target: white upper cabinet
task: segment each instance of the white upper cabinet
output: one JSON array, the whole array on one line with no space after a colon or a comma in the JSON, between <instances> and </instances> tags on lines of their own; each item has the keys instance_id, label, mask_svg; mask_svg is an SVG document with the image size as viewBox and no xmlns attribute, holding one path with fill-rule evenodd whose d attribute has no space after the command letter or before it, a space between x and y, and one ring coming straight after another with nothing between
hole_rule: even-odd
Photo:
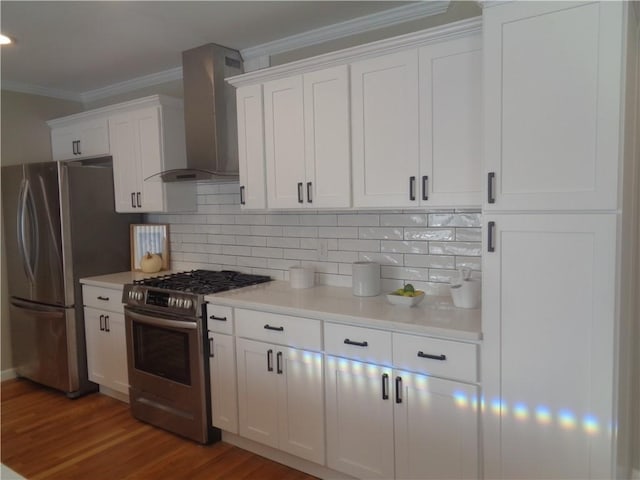
<instances>
[{"instance_id":1,"label":"white upper cabinet","mask_svg":"<svg viewBox=\"0 0 640 480\"><path fill-rule=\"evenodd\" d=\"M264 84L265 136L268 207L273 208L298 208L347 207L351 205L348 82L348 66L340 66L305 74L271 81Z\"/></svg>"},{"instance_id":2,"label":"white upper cabinet","mask_svg":"<svg viewBox=\"0 0 640 480\"><path fill-rule=\"evenodd\" d=\"M357 62L352 65L352 88L354 205L364 207L388 207L481 205L481 79L482 66L481 37L477 34L466 37L427 45L419 48Z\"/></svg>"},{"instance_id":3,"label":"white upper cabinet","mask_svg":"<svg viewBox=\"0 0 640 480\"><path fill-rule=\"evenodd\" d=\"M481 206L482 105L482 60L481 35L476 35L422 47L419 51L420 75L420 203L427 206L468 205Z\"/></svg>"},{"instance_id":4,"label":"white upper cabinet","mask_svg":"<svg viewBox=\"0 0 640 480\"><path fill-rule=\"evenodd\" d=\"M70 122L55 120L48 122L51 129L51 134L52 156L54 161L105 155L110 154L107 124L106 118L96 118L92 119L82 118Z\"/></svg>"},{"instance_id":5,"label":"white upper cabinet","mask_svg":"<svg viewBox=\"0 0 640 480\"><path fill-rule=\"evenodd\" d=\"M623 2L568 3L544 2L515 3L487 8L484 13L485 167L485 208L495 210L548 210L613 209L617 208L617 196L621 91L622 34L620 27L620 14Z\"/></svg>"},{"instance_id":6,"label":"white upper cabinet","mask_svg":"<svg viewBox=\"0 0 640 480\"><path fill-rule=\"evenodd\" d=\"M195 184L190 182L164 183L158 177L148 178L163 171L186 166L186 153L184 139L184 126L180 101L170 102L164 99L167 104L158 101L158 97L149 97L148 101L133 102L121 111L113 112L109 117L109 134L113 160L116 212L154 212L191 211L195 210Z\"/></svg>"},{"instance_id":7,"label":"white upper cabinet","mask_svg":"<svg viewBox=\"0 0 640 480\"><path fill-rule=\"evenodd\" d=\"M262 86L257 84L238 88L236 92L237 104L238 143L241 207L249 209L262 209L266 207L264 128Z\"/></svg>"},{"instance_id":8,"label":"white upper cabinet","mask_svg":"<svg viewBox=\"0 0 640 480\"><path fill-rule=\"evenodd\" d=\"M353 183L354 207L395 207L417 204L417 184L419 173L419 112L418 51L414 49L355 62L351 64L352 114Z\"/></svg>"}]
</instances>

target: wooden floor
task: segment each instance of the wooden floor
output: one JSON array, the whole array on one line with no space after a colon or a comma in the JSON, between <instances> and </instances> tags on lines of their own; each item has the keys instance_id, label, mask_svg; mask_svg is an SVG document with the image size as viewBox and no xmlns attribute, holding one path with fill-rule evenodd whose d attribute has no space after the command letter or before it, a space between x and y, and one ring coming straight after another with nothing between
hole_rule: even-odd
<instances>
[{"instance_id":1,"label":"wooden floor","mask_svg":"<svg viewBox=\"0 0 640 480\"><path fill-rule=\"evenodd\" d=\"M63 394L36 385L26 380L8 380L0 385L1 405L1 462L29 480L46 479L112 480L127 479L169 479L173 480L222 479L309 480L313 477L222 442L204 446L181 438L133 419L126 404L97 393L74 400L67 399Z\"/></svg>"}]
</instances>

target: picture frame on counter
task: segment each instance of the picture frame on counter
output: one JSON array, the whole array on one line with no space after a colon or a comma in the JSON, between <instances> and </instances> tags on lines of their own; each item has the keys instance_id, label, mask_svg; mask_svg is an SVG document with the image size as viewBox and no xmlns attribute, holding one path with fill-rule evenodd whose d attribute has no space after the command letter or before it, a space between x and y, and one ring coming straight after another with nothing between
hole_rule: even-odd
<instances>
[{"instance_id":1,"label":"picture frame on counter","mask_svg":"<svg viewBox=\"0 0 640 480\"><path fill-rule=\"evenodd\" d=\"M169 224L130 224L130 230L131 270L136 271L142 271L141 260L148 253L160 255L162 262L162 266L161 270L168 270L170 263L169 238Z\"/></svg>"}]
</instances>

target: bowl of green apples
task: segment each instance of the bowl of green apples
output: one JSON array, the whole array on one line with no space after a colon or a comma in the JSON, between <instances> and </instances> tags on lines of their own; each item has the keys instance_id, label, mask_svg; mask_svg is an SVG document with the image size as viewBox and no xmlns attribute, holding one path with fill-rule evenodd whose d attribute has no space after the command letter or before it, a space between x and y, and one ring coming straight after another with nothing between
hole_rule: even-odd
<instances>
[{"instance_id":1,"label":"bowl of green apples","mask_svg":"<svg viewBox=\"0 0 640 480\"><path fill-rule=\"evenodd\" d=\"M400 306L413 307L419 304L424 299L425 295L423 291L415 289L412 284L408 284L401 288L398 289L393 292L387 294L387 299L391 304Z\"/></svg>"}]
</instances>

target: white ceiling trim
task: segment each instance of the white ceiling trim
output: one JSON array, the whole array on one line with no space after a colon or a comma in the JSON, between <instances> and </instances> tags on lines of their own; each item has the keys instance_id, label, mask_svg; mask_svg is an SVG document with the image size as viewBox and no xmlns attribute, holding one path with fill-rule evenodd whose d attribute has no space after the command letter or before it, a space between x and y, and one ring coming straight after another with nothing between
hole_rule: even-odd
<instances>
[{"instance_id":1,"label":"white ceiling trim","mask_svg":"<svg viewBox=\"0 0 640 480\"><path fill-rule=\"evenodd\" d=\"M364 32L381 28L446 12L450 2L449 0L436 0L432 1L416 3L396 8L323 27L263 44L241 50L242 57L245 60L257 57L268 56L309 46Z\"/></svg>"},{"instance_id":2,"label":"white ceiling trim","mask_svg":"<svg viewBox=\"0 0 640 480\"><path fill-rule=\"evenodd\" d=\"M80 96L82 102L86 103L143 88L168 82L182 79L182 67L177 67L172 69L143 76L121 82L102 88L84 92Z\"/></svg>"},{"instance_id":3,"label":"white ceiling trim","mask_svg":"<svg viewBox=\"0 0 640 480\"><path fill-rule=\"evenodd\" d=\"M1 88L5 90L29 94L49 97L79 102L83 102L82 95L76 93L39 86L6 80L2 81Z\"/></svg>"}]
</instances>

